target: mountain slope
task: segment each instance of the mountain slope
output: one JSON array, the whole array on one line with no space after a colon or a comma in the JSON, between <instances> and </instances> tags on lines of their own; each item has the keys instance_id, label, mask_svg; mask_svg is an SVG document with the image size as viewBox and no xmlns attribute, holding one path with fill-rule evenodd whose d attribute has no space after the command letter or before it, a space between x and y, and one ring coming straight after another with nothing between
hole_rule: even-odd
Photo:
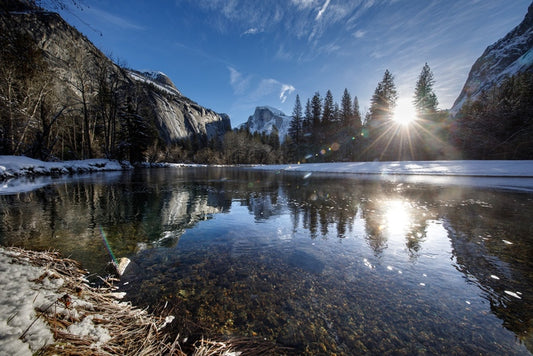
<instances>
[{"instance_id":1,"label":"mountain slope","mask_svg":"<svg viewBox=\"0 0 533 356\"><path fill-rule=\"evenodd\" d=\"M467 80L459 96L456 100L451 110L451 114L456 114L467 100L474 100L484 91L488 90L494 86L500 84L505 78L520 72L529 71L533 71L533 2L529 7L526 15L523 21L503 38L487 48L482 55L476 61L471 69Z\"/></svg>"},{"instance_id":2,"label":"mountain slope","mask_svg":"<svg viewBox=\"0 0 533 356\"><path fill-rule=\"evenodd\" d=\"M274 130L274 126L277 129L279 138L281 143L283 142L288 132L290 125L291 117L286 115L280 110L267 106L256 107L254 114L249 117L247 121L240 126L247 128L252 133L258 132L259 133L272 134Z\"/></svg>"},{"instance_id":3,"label":"mountain slope","mask_svg":"<svg viewBox=\"0 0 533 356\"><path fill-rule=\"evenodd\" d=\"M46 64L46 73L41 73L40 78L47 77L48 100L57 107L65 109L58 121L58 126L67 112L72 116L78 115L85 134L83 141L94 141L92 146L93 156L105 154L97 151L112 141L109 137L113 125L106 126L111 119L116 125L116 141L129 131L123 128L125 120L143 120L142 125L129 127L130 134L136 130L146 130L155 132L157 142L167 145L187 139L203 142L213 139L219 139L232 127L228 116L203 107L183 95L167 76L159 72L140 72L119 67L108 58L83 35L63 20L58 14L33 7L24 1L7 0L0 7L0 31L3 37L2 45L11 46L21 38L32 43L40 52ZM2 66L9 59L0 56ZM15 67L17 63L7 63ZM0 75L7 75L5 70ZM33 121L31 116L27 122Z\"/></svg>"}]
</instances>

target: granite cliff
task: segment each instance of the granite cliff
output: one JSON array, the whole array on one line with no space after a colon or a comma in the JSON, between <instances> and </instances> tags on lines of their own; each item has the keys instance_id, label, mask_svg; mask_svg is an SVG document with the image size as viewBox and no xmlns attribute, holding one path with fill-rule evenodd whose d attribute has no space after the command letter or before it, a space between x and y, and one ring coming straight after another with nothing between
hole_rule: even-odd
<instances>
[{"instance_id":1,"label":"granite cliff","mask_svg":"<svg viewBox=\"0 0 533 356\"><path fill-rule=\"evenodd\" d=\"M52 98L56 106L64 108L61 112L62 116L79 112L79 116L84 118L83 128L89 133L82 140L94 140L92 151L98 151L94 147L106 145L112 128L111 119L120 121L120 115L143 120L140 130L150 129L157 142L168 145L186 140L205 143L212 139L219 140L232 127L228 116L203 107L181 93L167 76L159 72L143 72L121 67L105 55L81 33L62 19L59 14L38 8L24 1L7 0L0 7L0 30L4 47L15 47L14 43L22 39L31 42L45 62L46 73L41 73L40 78L46 77L48 82L47 89L48 98ZM17 67L21 62L16 57L12 66ZM3 64L10 59L4 54L1 58ZM98 135L105 135L106 139L98 139ZM11 120L10 127L15 126Z\"/></svg>"}]
</instances>

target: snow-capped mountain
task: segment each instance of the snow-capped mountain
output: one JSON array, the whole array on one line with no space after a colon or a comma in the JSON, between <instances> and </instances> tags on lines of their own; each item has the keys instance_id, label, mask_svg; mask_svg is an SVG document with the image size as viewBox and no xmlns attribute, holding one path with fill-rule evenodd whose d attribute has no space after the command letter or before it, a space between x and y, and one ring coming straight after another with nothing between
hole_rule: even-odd
<instances>
[{"instance_id":1,"label":"snow-capped mountain","mask_svg":"<svg viewBox=\"0 0 533 356\"><path fill-rule=\"evenodd\" d=\"M290 124L292 118L286 115L281 111L272 107L266 106L256 107L254 114L249 117L247 121L240 126L247 128L252 133L258 132L261 133L271 134L275 126L278 131L279 138L281 143L283 142L289 130Z\"/></svg>"},{"instance_id":2,"label":"snow-capped mountain","mask_svg":"<svg viewBox=\"0 0 533 356\"><path fill-rule=\"evenodd\" d=\"M460 109L465 102L469 99L473 100L480 94L499 84L507 77L520 72L529 71L533 71L533 3L528 7L528 12L523 21L503 38L488 47L481 56L476 61L471 69L467 80L459 96L456 100L450 112L455 115Z\"/></svg>"}]
</instances>

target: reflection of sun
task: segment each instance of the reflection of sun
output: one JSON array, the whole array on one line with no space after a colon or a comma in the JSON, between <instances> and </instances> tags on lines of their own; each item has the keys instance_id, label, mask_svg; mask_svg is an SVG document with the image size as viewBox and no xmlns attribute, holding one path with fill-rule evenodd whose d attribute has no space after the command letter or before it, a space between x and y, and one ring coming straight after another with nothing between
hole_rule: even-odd
<instances>
[{"instance_id":1,"label":"reflection of sun","mask_svg":"<svg viewBox=\"0 0 533 356\"><path fill-rule=\"evenodd\" d=\"M408 98L400 98L397 103L397 105L394 111L393 120L397 123L403 126L407 126L416 120L416 113L415 109L412 104L411 100Z\"/></svg>"},{"instance_id":2,"label":"reflection of sun","mask_svg":"<svg viewBox=\"0 0 533 356\"><path fill-rule=\"evenodd\" d=\"M391 231L405 233L411 222L411 217L408 211L409 206L407 203L400 200L386 202L385 219L388 229Z\"/></svg>"}]
</instances>

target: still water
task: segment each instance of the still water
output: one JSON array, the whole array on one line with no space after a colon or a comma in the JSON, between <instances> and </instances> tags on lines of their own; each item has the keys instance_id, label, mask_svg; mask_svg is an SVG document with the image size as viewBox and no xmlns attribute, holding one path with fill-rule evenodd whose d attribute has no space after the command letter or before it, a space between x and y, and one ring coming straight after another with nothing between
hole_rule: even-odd
<instances>
[{"instance_id":1,"label":"still water","mask_svg":"<svg viewBox=\"0 0 533 356\"><path fill-rule=\"evenodd\" d=\"M128 256L133 262L120 284L132 301L141 306L172 305L178 312L182 335L204 333L246 336L274 342L299 354L319 355L390 354L506 354L529 355L533 352L533 193L502 190L404 183L388 179L370 180L344 176L296 174L215 168L180 168L102 174L59 180L32 191L0 196L0 243L41 250L52 248L82 262L91 273L102 275L111 257L104 244L104 236L116 257Z\"/></svg>"}]
</instances>

